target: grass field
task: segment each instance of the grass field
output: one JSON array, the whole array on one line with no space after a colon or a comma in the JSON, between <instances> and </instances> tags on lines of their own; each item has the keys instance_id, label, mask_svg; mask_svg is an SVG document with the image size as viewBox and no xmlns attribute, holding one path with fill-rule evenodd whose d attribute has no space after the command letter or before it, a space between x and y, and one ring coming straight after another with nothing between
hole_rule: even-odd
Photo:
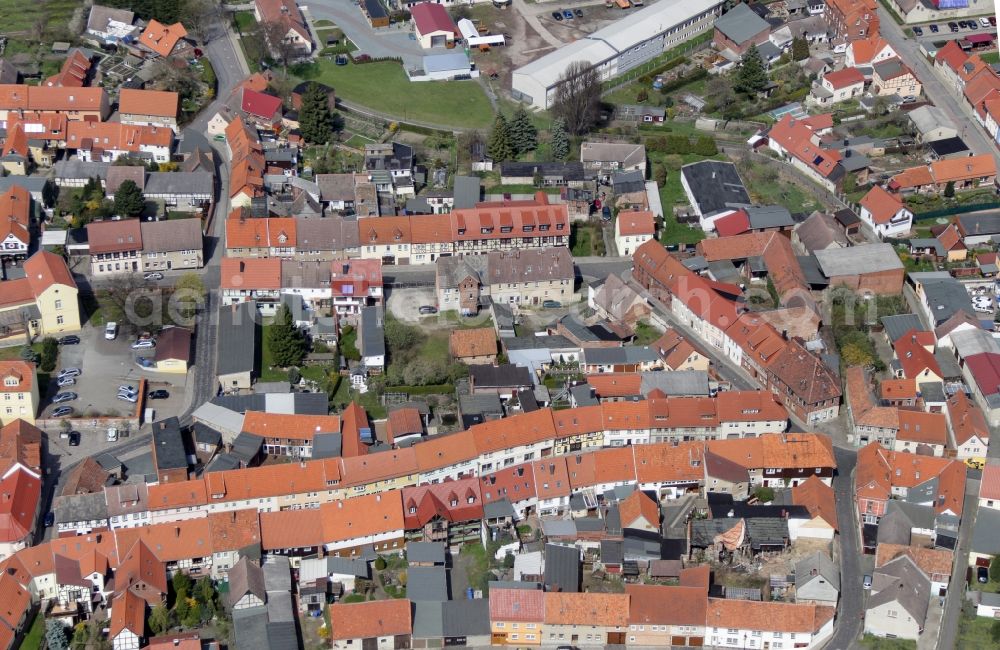
<instances>
[{"instance_id":1,"label":"grass field","mask_svg":"<svg viewBox=\"0 0 1000 650\"><path fill-rule=\"evenodd\" d=\"M364 149L364 145L375 142L371 138L358 134L354 134L343 144L358 149Z\"/></svg>"},{"instance_id":2,"label":"grass field","mask_svg":"<svg viewBox=\"0 0 1000 650\"><path fill-rule=\"evenodd\" d=\"M68 22L74 11L81 3L76 0L49 0L41 3L36 0L4 0L0 5L0 22L5 33L30 30L40 18L44 16L48 18L50 24L64 24Z\"/></svg>"},{"instance_id":3,"label":"grass field","mask_svg":"<svg viewBox=\"0 0 1000 650\"><path fill-rule=\"evenodd\" d=\"M42 647L42 642L45 632L45 618L43 614L39 613L35 617L31 627L25 637L20 647L23 650L36 650Z\"/></svg>"},{"instance_id":4,"label":"grass field","mask_svg":"<svg viewBox=\"0 0 1000 650\"><path fill-rule=\"evenodd\" d=\"M406 121L415 121L461 128L486 128L492 123L494 113L484 92L475 80L410 83L400 64L391 61L337 66L332 61L322 60L307 69L307 77L336 88L338 96L349 102L365 106L377 112Z\"/></svg>"},{"instance_id":5,"label":"grass field","mask_svg":"<svg viewBox=\"0 0 1000 650\"><path fill-rule=\"evenodd\" d=\"M959 621L959 630L957 647L970 650L984 650L997 647L993 634L994 626L1000 626L1000 622L989 618L976 616L971 606L965 602Z\"/></svg>"},{"instance_id":6,"label":"grass field","mask_svg":"<svg viewBox=\"0 0 1000 650\"><path fill-rule=\"evenodd\" d=\"M249 30L257 23L253 13L249 11L242 11L234 13L234 21L241 32Z\"/></svg>"}]
</instances>

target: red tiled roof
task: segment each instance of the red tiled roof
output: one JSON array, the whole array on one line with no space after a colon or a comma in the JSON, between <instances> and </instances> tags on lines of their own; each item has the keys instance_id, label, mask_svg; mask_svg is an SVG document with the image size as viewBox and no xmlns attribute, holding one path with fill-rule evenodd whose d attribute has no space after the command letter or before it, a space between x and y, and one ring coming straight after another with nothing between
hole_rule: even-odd
<instances>
[{"instance_id":1,"label":"red tiled roof","mask_svg":"<svg viewBox=\"0 0 1000 650\"><path fill-rule=\"evenodd\" d=\"M276 290L281 288L281 260L277 258L245 259L224 257L221 262L221 285L222 289L267 290Z\"/></svg>"},{"instance_id":2,"label":"red tiled roof","mask_svg":"<svg viewBox=\"0 0 1000 650\"><path fill-rule=\"evenodd\" d=\"M90 253L95 254L136 251L142 250L142 242L140 222L138 219L124 219L126 220L92 222L86 225Z\"/></svg>"},{"instance_id":3,"label":"red tiled roof","mask_svg":"<svg viewBox=\"0 0 1000 650\"><path fill-rule=\"evenodd\" d=\"M817 130L823 129L822 122L811 121L812 119L797 119L788 114L772 127L769 133L769 138L775 141L787 152L798 159L823 177L829 177L835 170L842 157L838 151L824 148L813 142Z\"/></svg>"},{"instance_id":4,"label":"red tiled roof","mask_svg":"<svg viewBox=\"0 0 1000 650\"><path fill-rule=\"evenodd\" d=\"M280 117L282 102L280 98L264 93L249 89L242 89L241 110L250 115L261 119L270 120Z\"/></svg>"},{"instance_id":5,"label":"red tiled roof","mask_svg":"<svg viewBox=\"0 0 1000 650\"><path fill-rule=\"evenodd\" d=\"M990 462L983 468L981 477L979 499L1000 500L1000 463Z\"/></svg>"},{"instance_id":6,"label":"red tiled roof","mask_svg":"<svg viewBox=\"0 0 1000 650\"><path fill-rule=\"evenodd\" d=\"M806 507L811 517L820 517L836 530L838 525L835 494L833 488L827 485L818 477L813 475L791 490L793 504Z\"/></svg>"},{"instance_id":7,"label":"red tiled roof","mask_svg":"<svg viewBox=\"0 0 1000 650\"><path fill-rule=\"evenodd\" d=\"M865 78L857 68L851 67L827 73L823 78L835 89L839 89L858 84L864 84Z\"/></svg>"},{"instance_id":8,"label":"red tiled roof","mask_svg":"<svg viewBox=\"0 0 1000 650\"><path fill-rule=\"evenodd\" d=\"M1000 354L992 353L981 353L971 355L965 359L965 363L982 394L987 396L1000 393Z\"/></svg>"},{"instance_id":9,"label":"red tiled roof","mask_svg":"<svg viewBox=\"0 0 1000 650\"><path fill-rule=\"evenodd\" d=\"M452 523L483 519L483 505L479 479L474 477L414 487L404 487L401 491L404 524L407 530L419 529L436 518Z\"/></svg>"},{"instance_id":10,"label":"red tiled roof","mask_svg":"<svg viewBox=\"0 0 1000 650\"><path fill-rule=\"evenodd\" d=\"M440 31L450 32L458 36L459 32L454 22L443 5L430 2L423 2L411 6L410 11L416 29L420 34L425 35Z\"/></svg>"},{"instance_id":11,"label":"red tiled roof","mask_svg":"<svg viewBox=\"0 0 1000 650\"><path fill-rule=\"evenodd\" d=\"M411 602L406 599L391 599L350 604L336 603L329 607L330 613L331 640L368 639L382 637L404 636L408 638L412 631Z\"/></svg>"},{"instance_id":12,"label":"red tiled roof","mask_svg":"<svg viewBox=\"0 0 1000 650\"><path fill-rule=\"evenodd\" d=\"M652 211L627 211L625 212L620 212L616 218L616 228L621 236L638 235L653 235L655 232L655 223Z\"/></svg>"},{"instance_id":13,"label":"red tiled roof","mask_svg":"<svg viewBox=\"0 0 1000 650\"><path fill-rule=\"evenodd\" d=\"M957 40L950 40L946 42L945 46L938 50L935 56L935 62L946 66L958 73L963 63L968 59L968 55L963 51L959 45Z\"/></svg>"},{"instance_id":14,"label":"red tiled roof","mask_svg":"<svg viewBox=\"0 0 1000 650\"><path fill-rule=\"evenodd\" d=\"M154 116L173 118L177 117L179 102L179 96L177 92L123 88L120 92L119 101L119 114Z\"/></svg>"},{"instance_id":15,"label":"red tiled roof","mask_svg":"<svg viewBox=\"0 0 1000 650\"><path fill-rule=\"evenodd\" d=\"M17 469L0 482L0 492L3 496L0 506L0 543L16 544L27 538L33 531L35 514L38 509L41 492L41 480L24 469Z\"/></svg>"},{"instance_id":16,"label":"red tiled roof","mask_svg":"<svg viewBox=\"0 0 1000 650\"><path fill-rule=\"evenodd\" d=\"M69 87L76 88L83 87L91 66L91 61L80 49L74 49L64 62L60 72L46 79L44 83L45 86Z\"/></svg>"},{"instance_id":17,"label":"red tiled roof","mask_svg":"<svg viewBox=\"0 0 1000 650\"><path fill-rule=\"evenodd\" d=\"M699 587L628 584L625 589L630 599L628 624L633 625L673 625L701 627L705 624L708 602L707 590Z\"/></svg>"},{"instance_id":18,"label":"red tiled roof","mask_svg":"<svg viewBox=\"0 0 1000 650\"><path fill-rule=\"evenodd\" d=\"M977 436L983 443L988 443L990 431L983 413L981 409L967 397L963 391L959 391L947 399L947 411L956 444L961 445Z\"/></svg>"},{"instance_id":19,"label":"red tiled roof","mask_svg":"<svg viewBox=\"0 0 1000 650\"><path fill-rule=\"evenodd\" d=\"M159 55L165 57L170 55L179 40L187 36L187 31L180 22L167 26L151 18L139 39L140 43Z\"/></svg>"},{"instance_id":20,"label":"red tiled roof","mask_svg":"<svg viewBox=\"0 0 1000 650\"><path fill-rule=\"evenodd\" d=\"M491 589L489 595L490 622L528 622L541 623L545 618L545 593L540 590L510 589L503 588L499 589Z\"/></svg>"},{"instance_id":21,"label":"red tiled roof","mask_svg":"<svg viewBox=\"0 0 1000 650\"><path fill-rule=\"evenodd\" d=\"M899 409L898 413L899 423L899 428L896 439L913 442L947 446L948 442L947 424L945 416L940 413L930 413L906 409Z\"/></svg>"},{"instance_id":22,"label":"red tiled roof","mask_svg":"<svg viewBox=\"0 0 1000 650\"><path fill-rule=\"evenodd\" d=\"M740 209L733 212L733 213L715 221L715 227L720 239L742 234L748 232L750 228L749 218L747 214L744 210Z\"/></svg>"},{"instance_id":23,"label":"red tiled roof","mask_svg":"<svg viewBox=\"0 0 1000 650\"><path fill-rule=\"evenodd\" d=\"M917 379L927 369L939 377L942 373L938 364L932 353L921 344L916 335L916 330L911 330L895 341L895 352L904 373L904 377Z\"/></svg>"},{"instance_id":24,"label":"red tiled roof","mask_svg":"<svg viewBox=\"0 0 1000 650\"><path fill-rule=\"evenodd\" d=\"M889 193L880 186L876 185L861 199L861 206L866 209L871 213L876 224L882 224L886 223L904 207L903 204L896 195Z\"/></svg>"}]
</instances>

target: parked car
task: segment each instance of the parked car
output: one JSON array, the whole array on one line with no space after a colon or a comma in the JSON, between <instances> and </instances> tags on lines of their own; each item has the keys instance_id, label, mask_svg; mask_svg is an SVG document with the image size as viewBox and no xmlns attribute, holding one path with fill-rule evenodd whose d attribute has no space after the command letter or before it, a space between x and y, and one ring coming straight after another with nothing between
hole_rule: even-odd
<instances>
[{"instance_id":1,"label":"parked car","mask_svg":"<svg viewBox=\"0 0 1000 650\"><path fill-rule=\"evenodd\" d=\"M419 313L423 315L431 315L435 314L439 311L435 306L429 305L424 305L419 307Z\"/></svg>"},{"instance_id":2,"label":"parked car","mask_svg":"<svg viewBox=\"0 0 1000 650\"><path fill-rule=\"evenodd\" d=\"M57 380L57 386L61 388L75 385L76 381L75 377L71 376L63 377Z\"/></svg>"},{"instance_id":3,"label":"parked car","mask_svg":"<svg viewBox=\"0 0 1000 650\"><path fill-rule=\"evenodd\" d=\"M913 28L913 31L916 36L922 36L923 34L923 30L921 27L917 26Z\"/></svg>"},{"instance_id":4,"label":"parked car","mask_svg":"<svg viewBox=\"0 0 1000 650\"><path fill-rule=\"evenodd\" d=\"M118 388L118 392L121 393L135 394L138 392L136 386L126 385L120 385Z\"/></svg>"},{"instance_id":5,"label":"parked car","mask_svg":"<svg viewBox=\"0 0 1000 650\"><path fill-rule=\"evenodd\" d=\"M563 17L567 20L572 20L574 17L574 13L570 10L564 10L563 13Z\"/></svg>"},{"instance_id":6,"label":"parked car","mask_svg":"<svg viewBox=\"0 0 1000 650\"><path fill-rule=\"evenodd\" d=\"M69 446L79 446L81 441L81 433L74 431L69 432L69 443L68 441Z\"/></svg>"},{"instance_id":7,"label":"parked car","mask_svg":"<svg viewBox=\"0 0 1000 650\"><path fill-rule=\"evenodd\" d=\"M147 281L156 281L161 280L165 277L162 273L158 272L150 272L144 274L143 278Z\"/></svg>"},{"instance_id":8,"label":"parked car","mask_svg":"<svg viewBox=\"0 0 1000 650\"><path fill-rule=\"evenodd\" d=\"M959 26L957 23L953 22L949 22L948 25L949 28L952 33L957 33L959 30Z\"/></svg>"},{"instance_id":9,"label":"parked car","mask_svg":"<svg viewBox=\"0 0 1000 650\"><path fill-rule=\"evenodd\" d=\"M562 13L558 11L556 11L551 14L553 18L557 21L561 21L563 20Z\"/></svg>"},{"instance_id":10,"label":"parked car","mask_svg":"<svg viewBox=\"0 0 1000 650\"><path fill-rule=\"evenodd\" d=\"M116 322L113 321L106 324L105 333L105 340L113 340L116 338L118 331L118 327Z\"/></svg>"},{"instance_id":11,"label":"parked car","mask_svg":"<svg viewBox=\"0 0 1000 650\"><path fill-rule=\"evenodd\" d=\"M113 442L118 440L118 430L113 427L108 427L106 434L106 438L108 442Z\"/></svg>"},{"instance_id":12,"label":"parked car","mask_svg":"<svg viewBox=\"0 0 1000 650\"><path fill-rule=\"evenodd\" d=\"M971 21L967 21L967 25L968 29L973 30L978 30L978 25L976 21L974 20L969 20Z\"/></svg>"},{"instance_id":13,"label":"parked car","mask_svg":"<svg viewBox=\"0 0 1000 650\"><path fill-rule=\"evenodd\" d=\"M991 26L991 22L985 17L980 17L979 22L980 26L985 27L983 28L988 28Z\"/></svg>"},{"instance_id":14,"label":"parked car","mask_svg":"<svg viewBox=\"0 0 1000 650\"><path fill-rule=\"evenodd\" d=\"M989 582L989 572L987 567L977 567L977 581L982 584L985 584Z\"/></svg>"},{"instance_id":15,"label":"parked car","mask_svg":"<svg viewBox=\"0 0 1000 650\"><path fill-rule=\"evenodd\" d=\"M583 13L582 9L575 9L574 12L575 16L578 17L583 17L584 14Z\"/></svg>"},{"instance_id":16,"label":"parked car","mask_svg":"<svg viewBox=\"0 0 1000 650\"><path fill-rule=\"evenodd\" d=\"M68 335L60 338L57 342L61 345L78 345L81 341L80 337L76 335Z\"/></svg>"},{"instance_id":17,"label":"parked car","mask_svg":"<svg viewBox=\"0 0 1000 650\"><path fill-rule=\"evenodd\" d=\"M58 380L67 377L77 377L82 375L82 370L74 367L66 368L60 370L57 376Z\"/></svg>"},{"instance_id":18,"label":"parked car","mask_svg":"<svg viewBox=\"0 0 1000 650\"><path fill-rule=\"evenodd\" d=\"M552 300L544 300L542 304L543 308L559 308L563 305L558 301Z\"/></svg>"},{"instance_id":19,"label":"parked car","mask_svg":"<svg viewBox=\"0 0 1000 650\"><path fill-rule=\"evenodd\" d=\"M368 62L371 60L371 56L367 54L361 54L354 58L356 62Z\"/></svg>"},{"instance_id":20,"label":"parked car","mask_svg":"<svg viewBox=\"0 0 1000 650\"><path fill-rule=\"evenodd\" d=\"M138 399L138 395L133 395L122 393L117 394L117 399L128 402L133 403L137 403Z\"/></svg>"},{"instance_id":21,"label":"parked car","mask_svg":"<svg viewBox=\"0 0 1000 650\"><path fill-rule=\"evenodd\" d=\"M62 406L52 411L52 417L60 418L61 417L66 417L74 413L74 408L67 406Z\"/></svg>"},{"instance_id":22,"label":"parked car","mask_svg":"<svg viewBox=\"0 0 1000 650\"><path fill-rule=\"evenodd\" d=\"M932 33L937 33L939 32L939 28L937 24L932 24L928 27Z\"/></svg>"},{"instance_id":23,"label":"parked car","mask_svg":"<svg viewBox=\"0 0 1000 650\"><path fill-rule=\"evenodd\" d=\"M51 512L46 513L44 520L44 526L49 527L53 526L55 522L54 512L50 511Z\"/></svg>"},{"instance_id":24,"label":"parked car","mask_svg":"<svg viewBox=\"0 0 1000 650\"><path fill-rule=\"evenodd\" d=\"M158 389L150 392L148 397L151 399L165 399L169 398L169 391L162 389Z\"/></svg>"},{"instance_id":25,"label":"parked car","mask_svg":"<svg viewBox=\"0 0 1000 650\"><path fill-rule=\"evenodd\" d=\"M996 17L994 16L988 16L988 21L991 27L995 27L997 24Z\"/></svg>"},{"instance_id":26,"label":"parked car","mask_svg":"<svg viewBox=\"0 0 1000 650\"><path fill-rule=\"evenodd\" d=\"M866 590L871 589L872 583L872 575L864 575L863 580L863 588Z\"/></svg>"},{"instance_id":27,"label":"parked car","mask_svg":"<svg viewBox=\"0 0 1000 650\"><path fill-rule=\"evenodd\" d=\"M57 404L60 403L71 401L78 399L78 394L70 391L71 392L61 392L54 396L52 402Z\"/></svg>"},{"instance_id":28,"label":"parked car","mask_svg":"<svg viewBox=\"0 0 1000 650\"><path fill-rule=\"evenodd\" d=\"M903 96L901 103L905 105L908 104L916 103L917 101L917 97L913 96L905 96L904 98Z\"/></svg>"},{"instance_id":29,"label":"parked car","mask_svg":"<svg viewBox=\"0 0 1000 650\"><path fill-rule=\"evenodd\" d=\"M140 339L131 345L131 349L137 350L142 349L150 349L155 348L155 342L151 339Z\"/></svg>"}]
</instances>

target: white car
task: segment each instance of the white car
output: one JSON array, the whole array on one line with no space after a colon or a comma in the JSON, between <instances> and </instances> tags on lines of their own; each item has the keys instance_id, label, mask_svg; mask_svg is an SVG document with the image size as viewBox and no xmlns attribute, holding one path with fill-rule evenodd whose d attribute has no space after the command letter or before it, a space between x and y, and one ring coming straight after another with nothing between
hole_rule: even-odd
<instances>
[{"instance_id":1,"label":"white car","mask_svg":"<svg viewBox=\"0 0 1000 650\"><path fill-rule=\"evenodd\" d=\"M82 374L82 370L78 368L71 368L61 369L57 376L58 379L62 379L68 377L78 377Z\"/></svg>"},{"instance_id":2,"label":"white car","mask_svg":"<svg viewBox=\"0 0 1000 650\"><path fill-rule=\"evenodd\" d=\"M981 26L988 29L992 26L989 20L985 17L979 17L979 22Z\"/></svg>"},{"instance_id":3,"label":"white car","mask_svg":"<svg viewBox=\"0 0 1000 650\"><path fill-rule=\"evenodd\" d=\"M117 396L118 399L132 403L137 403L138 399L138 395L131 395L123 393L119 393Z\"/></svg>"},{"instance_id":4,"label":"white car","mask_svg":"<svg viewBox=\"0 0 1000 650\"><path fill-rule=\"evenodd\" d=\"M151 339L139 339L130 347L135 350L144 349L150 349L155 348L155 342Z\"/></svg>"},{"instance_id":5,"label":"white car","mask_svg":"<svg viewBox=\"0 0 1000 650\"><path fill-rule=\"evenodd\" d=\"M117 388L119 393L135 394L139 391L135 386L127 385L121 385Z\"/></svg>"},{"instance_id":6,"label":"white car","mask_svg":"<svg viewBox=\"0 0 1000 650\"><path fill-rule=\"evenodd\" d=\"M105 333L105 340L113 340L117 337L118 328L117 323L112 321L106 324Z\"/></svg>"},{"instance_id":7,"label":"white car","mask_svg":"<svg viewBox=\"0 0 1000 650\"><path fill-rule=\"evenodd\" d=\"M118 433L117 429L113 427L108 427L106 437L108 442L113 442L118 440Z\"/></svg>"}]
</instances>

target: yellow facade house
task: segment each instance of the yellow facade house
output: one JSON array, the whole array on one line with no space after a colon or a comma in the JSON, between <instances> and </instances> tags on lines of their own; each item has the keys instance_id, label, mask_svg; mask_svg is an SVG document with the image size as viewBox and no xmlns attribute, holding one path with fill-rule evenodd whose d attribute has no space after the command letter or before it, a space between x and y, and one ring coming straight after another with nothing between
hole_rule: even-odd
<instances>
[{"instance_id":1,"label":"yellow facade house","mask_svg":"<svg viewBox=\"0 0 1000 650\"><path fill-rule=\"evenodd\" d=\"M38 384L34 364L30 362L18 360L0 361L0 419L0 426L4 426L18 419L34 424L39 400Z\"/></svg>"},{"instance_id":2,"label":"yellow facade house","mask_svg":"<svg viewBox=\"0 0 1000 650\"><path fill-rule=\"evenodd\" d=\"M35 254L24 263L25 276L17 279L0 282L0 341L17 337L35 338L45 336L56 336L69 332L78 331L81 327L80 310L77 287L65 261L57 255L43 251Z\"/></svg>"}]
</instances>

